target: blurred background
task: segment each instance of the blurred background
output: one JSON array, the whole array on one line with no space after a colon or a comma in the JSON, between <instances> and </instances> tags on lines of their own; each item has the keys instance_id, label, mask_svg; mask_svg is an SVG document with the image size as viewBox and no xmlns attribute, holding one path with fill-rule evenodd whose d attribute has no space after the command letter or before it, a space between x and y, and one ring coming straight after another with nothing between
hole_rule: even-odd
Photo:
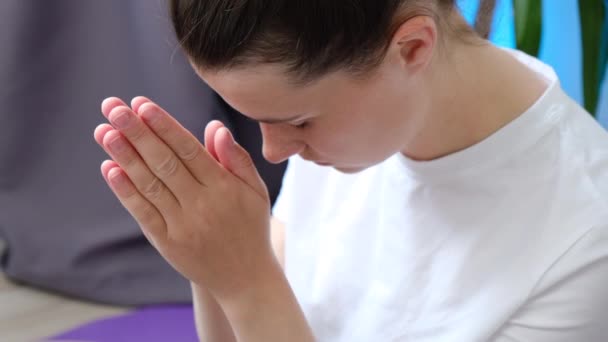
<instances>
[{"instance_id":1,"label":"blurred background","mask_svg":"<svg viewBox=\"0 0 608 342\"><path fill-rule=\"evenodd\" d=\"M258 126L232 110L195 75L178 46L170 24L166 0L1 0L0 5L0 245L0 341L33 340L37 333L48 334L114 311L134 306L166 304L190 304L190 284L175 272L146 241L136 223L111 192L100 173L100 163L108 157L92 138L95 127L106 120L100 112L101 101L108 96L118 96L128 103L134 96L145 95L163 106L202 141L204 126L212 119L220 119L232 130L236 138L252 155L273 197L277 194L285 165L269 165L261 156L261 137Z\"/></svg>"},{"instance_id":2,"label":"blurred background","mask_svg":"<svg viewBox=\"0 0 608 342\"><path fill-rule=\"evenodd\" d=\"M229 107L196 77L177 46L167 15L166 0L1 0L0 9L0 341L21 341L52 335L98 318L123 314L135 307L183 304L182 310L191 310L189 285L164 262L142 236L138 227L107 187L99 171L100 162L108 157L93 141L93 128L105 120L99 110L101 101L107 96L118 96L127 101L138 95L146 95L164 107L201 140L205 124L212 119L222 120L232 129L237 139L250 151L274 199L279 189L285 165L269 165L261 156L261 139L257 125L245 119ZM556 70L567 93L583 105L583 64L578 0L544 0L542 8L542 31L538 57ZM513 0L497 0L489 39L500 46L516 47ZM604 78L596 113L599 121L608 128L608 87ZM172 311L163 311L167 316L159 316L165 333L185 326L168 326L166 321L186 318L186 329L194 330L187 317ZM473 23L480 5L479 0L458 0L464 15ZM148 321L139 320L156 339L164 335Z\"/></svg>"},{"instance_id":3,"label":"blurred background","mask_svg":"<svg viewBox=\"0 0 608 342\"><path fill-rule=\"evenodd\" d=\"M552 66L559 76L561 84L565 91L579 103L584 105L583 86L583 54L582 37L579 6L579 0L531 0L522 2L535 2L542 5L542 29L538 57L544 62ZM489 39L497 45L510 48L516 48L516 38L514 5L514 0L496 0L494 16L491 27ZM606 77L601 82L599 101L595 115L604 126L608 128L608 89ZM476 15L480 7L480 0L457 0L462 12L470 23L474 23ZM608 0L580 0L580 2L592 3L599 7L597 12L601 12L602 2L604 8L608 7ZM605 54L606 46L602 46ZM604 21L606 16L604 9Z\"/></svg>"}]
</instances>

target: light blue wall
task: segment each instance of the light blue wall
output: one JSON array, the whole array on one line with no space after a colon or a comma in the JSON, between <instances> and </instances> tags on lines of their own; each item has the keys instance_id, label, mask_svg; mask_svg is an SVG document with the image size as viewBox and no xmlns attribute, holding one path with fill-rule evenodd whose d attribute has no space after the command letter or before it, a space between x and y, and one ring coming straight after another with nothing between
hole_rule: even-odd
<instances>
[{"instance_id":1,"label":"light blue wall","mask_svg":"<svg viewBox=\"0 0 608 342\"><path fill-rule=\"evenodd\" d=\"M565 91L581 104L583 98L582 81L580 28L577 0L544 0L543 13L543 33L539 55L540 59L549 64L554 68L558 75ZM515 47L515 37L513 19L512 0L497 0L497 9L493 24L493 31L490 39L498 45L509 47ZM605 77L602 93L598 110L598 118L603 125L608 128L608 77ZM472 23L479 4L479 0L459 0L459 6L467 19Z\"/></svg>"}]
</instances>

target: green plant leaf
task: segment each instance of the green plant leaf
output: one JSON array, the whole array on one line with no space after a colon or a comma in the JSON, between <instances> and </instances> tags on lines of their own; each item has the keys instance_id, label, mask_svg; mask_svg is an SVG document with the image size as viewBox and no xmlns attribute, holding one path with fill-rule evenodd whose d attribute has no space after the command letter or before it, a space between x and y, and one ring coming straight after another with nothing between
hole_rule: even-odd
<instances>
[{"instance_id":1,"label":"green plant leaf","mask_svg":"<svg viewBox=\"0 0 608 342\"><path fill-rule=\"evenodd\" d=\"M603 0L579 0L578 4L579 6L583 53L583 75L584 107L593 115L595 115L599 100L600 86L602 81L601 77L606 64L602 61L605 45L603 47L602 34L606 9Z\"/></svg>"},{"instance_id":2,"label":"green plant leaf","mask_svg":"<svg viewBox=\"0 0 608 342\"><path fill-rule=\"evenodd\" d=\"M608 0L604 0L604 17L602 35L600 49L600 77L599 75L600 85L603 81L605 76L606 70L608 67Z\"/></svg>"},{"instance_id":3,"label":"green plant leaf","mask_svg":"<svg viewBox=\"0 0 608 342\"><path fill-rule=\"evenodd\" d=\"M542 25L542 0L513 0L515 22L516 40L516 45L517 49L521 50L532 56L538 56L539 49L540 45Z\"/></svg>"}]
</instances>

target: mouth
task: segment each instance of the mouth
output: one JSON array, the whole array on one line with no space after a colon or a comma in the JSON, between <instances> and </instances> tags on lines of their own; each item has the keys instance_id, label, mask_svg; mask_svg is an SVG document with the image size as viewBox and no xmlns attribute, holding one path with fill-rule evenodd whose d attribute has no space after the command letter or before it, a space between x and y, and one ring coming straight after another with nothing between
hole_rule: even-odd
<instances>
[{"instance_id":1,"label":"mouth","mask_svg":"<svg viewBox=\"0 0 608 342\"><path fill-rule=\"evenodd\" d=\"M315 159L315 158L308 157L301 155L300 156L301 158L307 161L312 162L318 165L323 166L329 166L333 164L324 161L320 161Z\"/></svg>"}]
</instances>

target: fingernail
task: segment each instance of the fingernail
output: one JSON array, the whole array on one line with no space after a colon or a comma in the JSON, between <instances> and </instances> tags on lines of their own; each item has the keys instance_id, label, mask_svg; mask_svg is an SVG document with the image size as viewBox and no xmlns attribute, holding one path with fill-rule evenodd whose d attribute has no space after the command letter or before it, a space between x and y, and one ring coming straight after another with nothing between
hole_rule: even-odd
<instances>
[{"instance_id":1,"label":"fingernail","mask_svg":"<svg viewBox=\"0 0 608 342\"><path fill-rule=\"evenodd\" d=\"M110 118L110 120L115 127L121 129L128 128L131 124L133 120L132 119L132 115L129 114L131 113L125 112L121 112L121 113L114 115Z\"/></svg>"}]
</instances>

